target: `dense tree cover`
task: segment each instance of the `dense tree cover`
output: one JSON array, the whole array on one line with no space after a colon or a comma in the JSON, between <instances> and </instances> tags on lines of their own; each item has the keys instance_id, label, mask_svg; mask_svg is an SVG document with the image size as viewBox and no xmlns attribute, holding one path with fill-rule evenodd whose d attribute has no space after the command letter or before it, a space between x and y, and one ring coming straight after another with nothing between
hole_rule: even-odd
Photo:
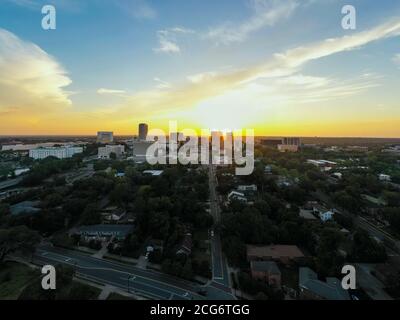
<instances>
[{"instance_id":1,"label":"dense tree cover","mask_svg":"<svg viewBox=\"0 0 400 320\"><path fill-rule=\"evenodd\" d=\"M40 241L40 237L37 232L31 230L25 226L19 226L6 229L0 229L0 263L2 263L6 255L12 253L16 251L20 251L26 254L30 254L33 253L36 245Z\"/></svg>"},{"instance_id":2,"label":"dense tree cover","mask_svg":"<svg viewBox=\"0 0 400 320\"><path fill-rule=\"evenodd\" d=\"M245 244L267 245L274 243L299 245L304 247L313 253L315 246L315 240L313 236L314 227L298 217L298 209L287 209L284 202L273 196L265 194L264 199L256 201L252 206L234 202L223 212L221 224L222 238L223 249L232 265L242 266L246 263L245 250Z\"/></svg>"},{"instance_id":3,"label":"dense tree cover","mask_svg":"<svg viewBox=\"0 0 400 320\"><path fill-rule=\"evenodd\" d=\"M395 208L389 207L391 208L386 208L382 209L381 213L383 217L389 221L391 227L396 233L400 235L400 209L399 207Z\"/></svg>"},{"instance_id":4,"label":"dense tree cover","mask_svg":"<svg viewBox=\"0 0 400 320\"><path fill-rule=\"evenodd\" d=\"M357 230L353 237L352 247L351 251L350 256L351 261L358 262L379 263L383 262L387 260L387 256L386 251L384 246L376 241L376 240L371 238L365 231L361 230Z\"/></svg>"},{"instance_id":5,"label":"dense tree cover","mask_svg":"<svg viewBox=\"0 0 400 320\"><path fill-rule=\"evenodd\" d=\"M77 167L81 163L81 159L75 155L73 158L65 159L58 159L53 157L49 157L41 161L35 162L29 173L23 177L22 185L27 186L35 186L40 184L46 179L47 179L53 175L61 173L72 169Z\"/></svg>"},{"instance_id":6,"label":"dense tree cover","mask_svg":"<svg viewBox=\"0 0 400 320\"><path fill-rule=\"evenodd\" d=\"M343 240L343 235L335 229L331 228L323 228L320 234L314 261L315 269L318 274L322 276L335 276L339 275L342 267L345 261L344 257L340 255L338 249Z\"/></svg>"}]
</instances>

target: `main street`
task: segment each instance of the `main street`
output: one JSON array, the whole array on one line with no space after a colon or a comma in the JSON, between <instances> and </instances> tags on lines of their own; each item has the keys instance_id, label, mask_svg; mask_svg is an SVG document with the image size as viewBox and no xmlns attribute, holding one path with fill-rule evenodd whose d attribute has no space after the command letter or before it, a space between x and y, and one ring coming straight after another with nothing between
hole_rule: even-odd
<instances>
[{"instance_id":1,"label":"main street","mask_svg":"<svg viewBox=\"0 0 400 320\"><path fill-rule=\"evenodd\" d=\"M224 299L234 299L234 297L231 293L230 282L227 262L225 257L222 251L222 246L219 232L217 230L213 230L211 237L212 270L212 282L210 286L215 287L225 292L226 292ZM216 189L216 177L214 165L210 164L209 167L209 178L210 200L210 210L212 215L214 219L214 227L220 223L221 219L220 211Z\"/></svg>"},{"instance_id":2,"label":"main street","mask_svg":"<svg viewBox=\"0 0 400 320\"><path fill-rule=\"evenodd\" d=\"M201 300L206 298L197 293L201 288L201 286L187 281L154 271L141 269L127 264L95 258L86 254L75 251L53 247L48 245L42 245L36 251L33 257L33 263L41 265L49 264L52 265L61 264L71 266L76 272L78 276L87 280L103 284L108 284L133 293L153 299L160 300L177 300L181 299L186 300Z\"/></svg>"}]
</instances>

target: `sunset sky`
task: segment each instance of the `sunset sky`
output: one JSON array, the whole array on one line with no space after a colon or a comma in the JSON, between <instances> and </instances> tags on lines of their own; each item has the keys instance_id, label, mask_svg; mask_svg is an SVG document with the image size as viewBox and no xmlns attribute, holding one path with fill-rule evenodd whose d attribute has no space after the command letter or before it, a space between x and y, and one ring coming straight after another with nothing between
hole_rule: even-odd
<instances>
[{"instance_id":1,"label":"sunset sky","mask_svg":"<svg viewBox=\"0 0 400 320\"><path fill-rule=\"evenodd\" d=\"M50 134L55 135L94 135L98 131L110 130L122 135L136 135L138 122L147 122L151 128L167 128L168 120L177 120L180 128L238 129L252 128L257 135L280 136L284 135L307 136L400 137L400 1L392 0L151 0L0 0L0 135ZM54 4L57 10L57 29L44 31L41 26L43 4ZM357 30L343 30L341 9L344 4L353 4L357 10Z\"/></svg>"}]
</instances>

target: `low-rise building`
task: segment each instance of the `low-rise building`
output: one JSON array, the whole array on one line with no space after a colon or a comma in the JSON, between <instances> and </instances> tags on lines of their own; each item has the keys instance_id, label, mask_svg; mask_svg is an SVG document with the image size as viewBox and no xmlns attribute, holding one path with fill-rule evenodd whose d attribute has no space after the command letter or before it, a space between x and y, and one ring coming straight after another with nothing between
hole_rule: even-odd
<instances>
[{"instance_id":1,"label":"low-rise building","mask_svg":"<svg viewBox=\"0 0 400 320\"><path fill-rule=\"evenodd\" d=\"M298 152L299 148L299 146L297 145L287 145L281 144L279 145L278 146L278 150L281 152Z\"/></svg>"},{"instance_id":2,"label":"low-rise building","mask_svg":"<svg viewBox=\"0 0 400 320\"><path fill-rule=\"evenodd\" d=\"M248 201L247 198L244 193L236 191L231 191L228 195L228 200L229 202L233 200L242 201L242 202L246 202Z\"/></svg>"},{"instance_id":3,"label":"low-rise building","mask_svg":"<svg viewBox=\"0 0 400 320\"><path fill-rule=\"evenodd\" d=\"M350 297L347 291L342 288L340 280L336 278L328 277L325 282L319 280L317 275L312 269L305 267L299 268L299 291L301 299L310 300L350 300Z\"/></svg>"},{"instance_id":4,"label":"low-rise building","mask_svg":"<svg viewBox=\"0 0 400 320\"><path fill-rule=\"evenodd\" d=\"M115 154L116 158L120 158L125 152L125 146L123 145L107 145L104 147L99 147L98 150L98 158L101 159L110 159L110 157L112 153Z\"/></svg>"},{"instance_id":5,"label":"low-rise building","mask_svg":"<svg viewBox=\"0 0 400 320\"><path fill-rule=\"evenodd\" d=\"M306 163L311 164L317 167L322 171L329 171L333 168L337 166L337 163L332 161L324 160L320 160L308 159Z\"/></svg>"},{"instance_id":6,"label":"low-rise building","mask_svg":"<svg viewBox=\"0 0 400 320\"><path fill-rule=\"evenodd\" d=\"M250 264L251 270L251 274L253 279L266 282L268 285L273 286L279 288L281 287L281 273L279 268L274 261L251 261Z\"/></svg>"},{"instance_id":7,"label":"low-rise building","mask_svg":"<svg viewBox=\"0 0 400 320\"><path fill-rule=\"evenodd\" d=\"M120 224L116 225L104 224L98 224L100 225L82 226L76 229L74 233L88 238L97 238L95 239L115 237L116 239L121 240L125 239L129 234L133 232L135 226L131 225L124 225Z\"/></svg>"}]
</instances>

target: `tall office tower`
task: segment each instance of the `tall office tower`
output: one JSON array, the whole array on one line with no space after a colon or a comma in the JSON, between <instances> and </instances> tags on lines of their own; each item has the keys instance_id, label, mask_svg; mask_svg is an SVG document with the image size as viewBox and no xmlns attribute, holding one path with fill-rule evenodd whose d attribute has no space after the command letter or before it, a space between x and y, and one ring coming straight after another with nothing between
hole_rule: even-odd
<instances>
[{"instance_id":1,"label":"tall office tower","mask_svg":"<svg viewBox=\"0 0 400 320\"><path fill-rule=\"evenodd\" d=\"M148 131L148 125L144 123L140 123L142 124L139 124L139 140L145 141L147 137Z\"/></svg>"},{"instance_id":2,"label":"tall office tower","mask_svg":"<svg viewBox=\"0 0 400 320\"><path fill-rule=\"evenodd\" d=\"M97 143L108 144L113 142L113 132L104 132L102 131L97 133Z\"/></svg>"}]
</instances>

